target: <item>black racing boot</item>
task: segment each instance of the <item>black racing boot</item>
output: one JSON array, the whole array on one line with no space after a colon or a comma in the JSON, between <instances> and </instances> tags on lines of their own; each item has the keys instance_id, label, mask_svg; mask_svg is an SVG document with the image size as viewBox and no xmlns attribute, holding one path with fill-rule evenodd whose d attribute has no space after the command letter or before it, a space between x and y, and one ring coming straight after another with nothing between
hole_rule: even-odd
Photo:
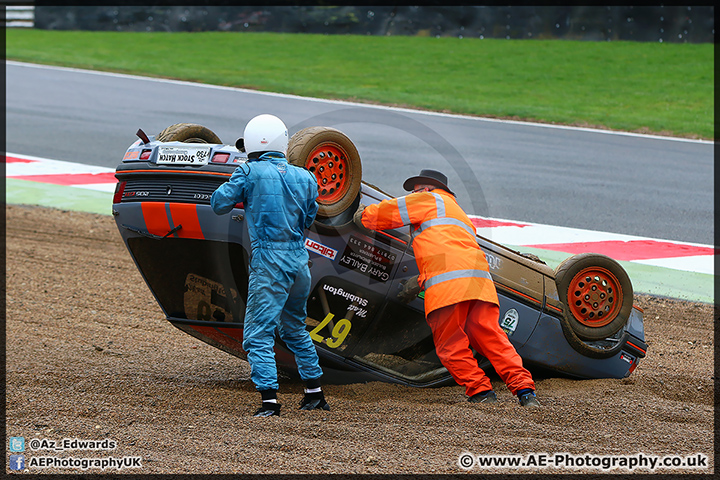
<instances>
[{"instance_id":1,"label":"black racing boot","mask_svg":"<svg viewBox=\"0 0 720 480\"><path fill-rule=\"evenodd\" d=\"M306 382L306 387L304 390L305 394L304 397L300 403L299 409L304 410L309 410L320 409L328 411L331 409L325 398L320 385L320 378L308 380Z\"/></svg>"},{"instance_id":2,"label":"black racing boot","mask_svg":"<svg viewBox=\"0 0 720 480\"><path fill-rule=\"evenodd\" d=\"M330 406L325 399L322 391L314 393L308 393L306 392L304 397L300 404L300 410L309 410L320 409L328 411L330 410Z\"/></svg>"},{"instance_id":3,"label":"black racing boot","mask_svg":"<svg viewBox=\"0 0 720 480\"><path fill-rule=\"evenodd\" d=\"M520 405L524 407L539 407L541 406L539 402L536 397L534 390L530 389L524 389L517 392L518 397Z\"/></svg>"},{"instance_id":4,"label":"black racing boot","mask_svg":"<svg viewBox=\"0 0 720 480\"><path fill-rule=\"evenodd\" d=\"M262 402L262 406L255 412L254 416L259 417L280 416L280 412L281 404L272 402Z\"/></svg>"},{"instance_id":5,"label":"black racing boot","mask_svg":"<svg viewBox=\"0 0 720 480\"><path fill-rule=\"evenodd\" d=\"M468 398L468 402L475 403L496 403L498 402L496 394L493 390L489 390L482 392L478 393Z\"/></svg>"},{"instance_id":6,"label":"black racing boot","mask_svg":"<svg viewBox=\"0 0 720 480\"><path fill-rule=\"evenodd\" d=\"M254 416L259 417L280 416L280 412L281 404L277 403L276 390L266 390L260 391L262 398L262 403L260 408L255 412Z\"/></svg>"}]
</instances>

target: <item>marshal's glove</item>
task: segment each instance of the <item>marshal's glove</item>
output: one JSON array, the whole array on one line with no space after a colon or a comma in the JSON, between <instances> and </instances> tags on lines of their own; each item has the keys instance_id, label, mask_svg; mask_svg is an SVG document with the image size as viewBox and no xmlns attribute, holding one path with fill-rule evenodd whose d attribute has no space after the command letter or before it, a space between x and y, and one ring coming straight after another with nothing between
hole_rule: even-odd
<instances>
[{"instance_id":1,"label":"marshal's glove","mask_svg":"<svg viewBox=\"0 0 720 480\"><path fill-rule=\"evenodd\" d=\"M366 207L364 204L360 203L354 215L353 220L354 224L358 227L359 230L368 235L372 235L373 231L364 226L362 222L362 216L363 212Z\"/></svg>"},{"instance_id":2,"label":"marshal's glove","mask_svg":"<svg viewBox=\"0 0 720 480\"><path fill-rule=\"evenodd\" d=\"M357 226L361 228L365 228L362 223L362 216L363 212L366 207L364 204L360 203L355 213L354 214L353 221L356 225Z\"/></svg>"},{"instance_id":3,"label":"marshal's glove","mask_svg":"<svg viewBox=\"0 0 720 480\"><path fill-rule=\"evenodd\" d=\"M397 295L398 300L404 303L408 303L416 298L418 294L422 291L422 289L418 282L418 274L406 280L402 285L402 289Z\"/></svg>"}]
</instances>

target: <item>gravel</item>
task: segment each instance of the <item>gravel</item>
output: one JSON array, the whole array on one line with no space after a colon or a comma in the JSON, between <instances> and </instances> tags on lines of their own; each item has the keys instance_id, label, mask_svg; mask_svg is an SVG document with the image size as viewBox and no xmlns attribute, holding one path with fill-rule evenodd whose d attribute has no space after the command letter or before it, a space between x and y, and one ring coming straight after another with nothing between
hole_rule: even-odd
<instances>
[{"instance_id":1,"label":"gravel","mask_svg":"<svg viewBox=\"0 0 720 480\"><path fill-rule=\"evenodd\" d=\"M142 467L122 472L147 474L212 473L305 473L464 474L457 461L461 455L526 455L533 453L586 455L707 456L707 468L662 468L655 473L710 473L714 472L713 437L714 346L712 305L636 294L636 303L644 309L649 354L630 377L623 379L577 380L534 371L541 409L522 409L496 375L490 375L500 401L494 405L469 404L460 386L421 389L377 382L324 387L332 411L298 411L302 387L297 381L281 378L279 399L283 406L282 417L256 418L250 416L259 403L246 362L207 345L174 328L166 320L131 259L110 216L10 204L6 208L6 333L6 438L45 439L115 440L114 450L80 451L25 450L26 464L34 457L53 456L60 458L141 457ZM601 468L503 467L481 469L475 465L469 473L603 473ZM82 473L80 468L32 468L30 473ZM628 473L623 468L609 473Z\"/></svg>"}]
</instances>

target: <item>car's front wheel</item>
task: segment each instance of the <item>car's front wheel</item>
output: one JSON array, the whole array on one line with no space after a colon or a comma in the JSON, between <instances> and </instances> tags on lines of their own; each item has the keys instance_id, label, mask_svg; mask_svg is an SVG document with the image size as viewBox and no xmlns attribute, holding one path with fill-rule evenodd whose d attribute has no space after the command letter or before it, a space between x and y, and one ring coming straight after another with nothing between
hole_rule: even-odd
<instances>
[{"instance_id":1,"label":"car's front wheel","mask_svg":"<svg viewBox=\"0 0 720 480\"><path fill-rule=\"evenodd\" d=\"M565 304L565 316L572 329L579 338L586 340L600 340L614 335L626 324L631 312L633 301L633 290L631 282L627 274L620 264L607 256L591 253L585 253L570 257L555 268L555 279L560 299Z\"/></svg>"}]
</instances>

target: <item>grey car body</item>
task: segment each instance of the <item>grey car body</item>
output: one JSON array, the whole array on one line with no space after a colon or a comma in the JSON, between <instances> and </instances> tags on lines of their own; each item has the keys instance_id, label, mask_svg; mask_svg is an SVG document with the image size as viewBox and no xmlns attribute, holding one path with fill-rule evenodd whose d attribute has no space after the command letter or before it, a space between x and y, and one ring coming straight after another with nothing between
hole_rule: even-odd
<instances>
[{"instance_id":1,"label":"grey car body","mask_svg":"<svg viewBox=\"0 0 720 480\"><path fill-rule=\"evenodd\" d=\"M130 146L116 172L118 183L113 203L113 214L124 243L168 321L177 328L213 346L241 358L247 357L242 345L250 245L242 204L226 215L215 215L210 206L210 196L247 158L240 143L236 146L198 141L162 141L138 131L141 138ZM455 383L436 355L432 335L424 317L423 294L406 304L396 298L405 281L418 273L408 227L382 232L361 231L351 220L358 203L369 205L391 197L364 180L345 202L342 211L319 217L307 232L306 247L310 255L313 286L308 302L307 328L317 348L327 381L345 382L379 380L423 387ZM478 235L477 242L486 255L500 302L500 324L528 368L537 367L579 378L620 378L630 375L646 352L642 310L634 306L624 310L621 327L610 335L595 339L582 338L568 319L574 310L566 305L558 289L557 272L541 262ZM275 351L279 367L291 375L297 374L292 354L278 338ZM609 279L619 275L610 264L598 270L588 266L581 272L608 272ZM477 354L481 368L491 368L488 360ZM584 282L573 278L570 289L579 289Z\"/></svg>"}]
</instances>

